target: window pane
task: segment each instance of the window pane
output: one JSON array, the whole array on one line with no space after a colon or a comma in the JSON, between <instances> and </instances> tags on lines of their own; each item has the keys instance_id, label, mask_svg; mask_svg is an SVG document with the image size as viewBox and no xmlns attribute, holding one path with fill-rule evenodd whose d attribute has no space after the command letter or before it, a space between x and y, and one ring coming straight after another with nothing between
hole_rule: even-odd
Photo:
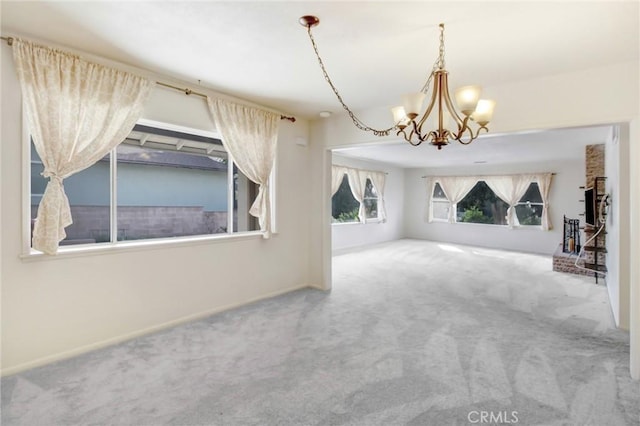
<instances>
[{"instance_id":1,"label":"window pane","mask_svg":"<svg viewBox=\"0 0 640 426\"><path fill-rule=\"evenodd\" d=\"M117 147L117 204L118 240L132 240L221 233L227 232L227 155L199 155L124 144Z\"/></svg>"},{"instance_id":2,"label":"window pane","mask_svg":"<svg viewBox=\"0 0 640 426\"><path fill-rule=\"evenodd\" d=\"M448 201L440 201L432 200L433 216L434 219L448 220L448 217L450 205Z\"/></svg>"},{"instance_id":3,"label":"window pane","mask_svg":"<svg viewBox=\"0 0 640 426\"><path fill-rule=\"evenodd\" d=\"M359 203L352 195L347 176L345 175L338 190L332 198L332 214L333 222L354 222L358 221L358 217Z\"/></svg>"},{"instance_id":4,"label":"window pane","mask_svg":"<svg viewBox=\"0 0 640 426\"><path fill-rule=\"evenodd\" d=\"M497 197L484 181L479 181L461 202L457 204L457 222L463 222L478 223L502 225L506 225L506 214L508 207L506 203Z\"/></svg>"},{"instance_id":5,"label":"window pane","mask_svg":"<svg viewBox=\"0 0 640 426\"><path fill-rule=\"evenodd\" d=\"M541 225L541 219L543 206L540 204L525 203L516 205L516 214L521 225Z\"/></svg>"},{"instance_id":6,"label":"window pane","mask_svg":"<svg viewBox=\"0 0 640 426\"><path fill-rule=\"evenodd\" d=\"M365 195L364 193L365 198L376 198L378 197L377 192L370 179L366 179L365 191Z\"/></svg>"},{"instance_id":7,"label":"window pane","mask_svg":"<svg viewBox=\"0 0 640 426\"><path fill-rule=\"evenodd\" d=\"M535 203L542 203L542 198L539 190L538 183L532 182L524 195L519 202L522 203L528 202Z\"/></svg>"},{"instance_id":8,"label":"window pane","mask_svg":"<svg viewBox=\"0 0 640 426\"><path fill-rule=\"evenodd\" d=\"M439 183L434 184L434 190L432 196L432 211L434 219L444 220L448 220L448 217L450 205Z\"/></svg>"},{"instance_id":9,"label":"window pane","mask_svg":"<svg viewBox=\"0 0 640 426\"><path fill-rule=\"evenodd\" d=\"M446 196L444 192L439 183L436 183L434 187L433 198L438 199L446 199Z\"/></svg>"},{"instance_id":10,"label":"window pane","mask_svg":"<svg viewBox=\"0 0 640 426\"><path fill-rule=\"evenodd\" d=\"M259 219L248 213L258 193L259 186L247 178L238 168L234 166L234 214L233 218L234 222L233 227L233 232L243 232L259 230Z\"/></svg>"},{"instance_id":11,"label":"window pane","mask_svg":"<svg viewBox=\"0 0 640 426\"><path fill-rule=\"evenodd\" d=\"M366 217L368 219L378 219L378 210L377 206L378 204L377 197L377 193L370 179L367 179L365 186L365 196L363 202L365 207Z\"/></svg>"},{"instance_id":12,"label":"window pane","mask_svg":"<svg viewBox=\"0 0 640 426\"><path fill-rule=\"evenodd\" d=\"M64 180L64 187L70 205L73 224L64 229L67 236L59 245L66 245L83 244L110 241L110 159L108 154L92 166L69 177ZM45 190L48 180L41 175L44 169L41 160L32 143L31 148L31 224L32 232L37 212L38 206Z\"/></svg>"},{"instance_id":13,"label":"window pane","mask_svg":"<svg viewBox=\"0 0 640 426\"><path fill-rule=\"evenodd\" d=\"M539 189L538 184L534 182L535 183L531 183L525 194L516 206L516 214L521 225L540 225L543 207L542 202L542 198Z\"/></svg>"}]
</instances>

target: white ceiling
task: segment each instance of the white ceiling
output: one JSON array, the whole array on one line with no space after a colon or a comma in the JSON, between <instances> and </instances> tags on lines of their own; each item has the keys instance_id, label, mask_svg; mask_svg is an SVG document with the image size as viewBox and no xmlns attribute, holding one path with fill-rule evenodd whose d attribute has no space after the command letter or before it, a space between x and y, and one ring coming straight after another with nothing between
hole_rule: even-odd
<instances>
[{"instance_id":1,"label":"white ceiling","mask_svg":"<svg viewBox=\"0 0 640 426\"><path fill-rule=\"evenodd\" d=\"M583 160L586 145L605 143L612 135L612 125L525 132L514 134L488 134L479 138L471 144L466 146L455 142L439 150L427 143L418 148L403 142L362 146L333 150L341 156L381 162L404 168L427 168L466 167L481 164L496 165L522 163L540 163L548 161Z\"/></svg>"},{"instance_id":2,"label":"white ceiling","mask_svg":"<svg viewBox=\"0 0 640 426\"><path fill-rule=\"evenodd\" d=\"M48 41L185 80L196 90L198 84L268 106L294 116L314 118L320 110L341 113L342 109L322 76L304 27L299 25L298 17L308 14L317 15L322 22L313 31L321 54L331 76L346 102L355 110L397 104L402 93L419 91L438 54L438 23L446 23L446 61L452 87L473 83L483 85L489 98L492 85L639 59L639 2L585 1L521 2L451 1L443 2L355 1L284 1L162 1L125 2L107 1L52 1L42 2L1 0L1 29L4 36L15 35ZM379 146L369 154L396 163L464 156L464 162L478 157L481 146L491 143L499 145L498 138L486 138L460 150L451 145L438 152L430 145L419 151L403 145L397 152L389 146ZM510 150L513 143L493 152L495 160ZM517 146L524 146L527 137L518 137ZM526 155L536 156L540 150L530 149Z\"/></svg>"}]
</instances>

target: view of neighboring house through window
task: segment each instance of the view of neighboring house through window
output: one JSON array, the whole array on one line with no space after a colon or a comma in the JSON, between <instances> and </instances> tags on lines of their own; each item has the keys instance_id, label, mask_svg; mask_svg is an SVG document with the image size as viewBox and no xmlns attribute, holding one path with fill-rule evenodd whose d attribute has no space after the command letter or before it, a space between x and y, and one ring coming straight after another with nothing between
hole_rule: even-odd
<instances>
[{"instance_id":1,"label":"view of neighboring house through window","mask_svg":"<svg viewBox=\"0 0 640 426\"><path fill-rule=\"evenodd\" d=\"M125 141L96 164L64 180L64 187L70 202L73 224L65 229L67 237L60 245L79 244L202 235L255 230L259 229L257 221L247 213L257 193L257 185L250 181L233 165L219 140L211 137L148 126L136 125ZM36 216L38 205L47 182L40 174L44 168L32 144L31 178L32 220Z\"/></svg>"},{"instance_id":2,"label":"view of neighboring house through window","mask_svg":"<svg viewBox=\"0 0 640 426\"><path fill-rule=\"evenodd\" d=\"M107 155L91 166L65 179L63 183L73 217L73 224L64 229L68 237L59 245L79 244L109 241L111 231L110 226L110 154ZM31 147L31 200L30 219L32 233L38 207L49 180L40 174L45 170L32 142Z\"/></svg>"},{"instance_id":3,"label":"view of neighboring house through window","mask_svg":"<svg viewBox=\"0 0 640 426\"><path fill-rule=\"evenodd\" d=\"M457 222L477 223L499 225L507 225L506 217L508 205L498 197L495 194L484 181L478 181L471 191L467 194L461 202L457 203Z\"/></svg>"},{"instance_id":4,"label":"view of neighboring house through window","mask_svg":"<svg viewBox=\"0 0 640 426\"><path fill-rule=\"evenodd\" d=\"M432 215L433 219L438 220L448 220L448 216L449 212L450 204L444 192L439 183L436 182L434 186L434 191L432 195Z\"/></svg>"},{"instance_id":5,"label":"view of neighboring house through window","mask_svg":"<svg viewBox=\"0 0 640 426\"><path fill-rule=\"evenodd\" d=\"M542 196L539 190L538 182L532 182L524 195L516 206L516 212L520 225L541 225L541 220L543 208Z\"/></svg>"},{"instance_id":6,"label":"view of neighboring house through window","mask_svg":"<svg viewBox=\"0 0 640 426\"><path fill-rule=\"evenodd\" d=\"M332 197L332 222L358 222L358 216L359 204L352 194L349 184L347 175L345 174L338 190Z\"/></svg>"}]
</instances>

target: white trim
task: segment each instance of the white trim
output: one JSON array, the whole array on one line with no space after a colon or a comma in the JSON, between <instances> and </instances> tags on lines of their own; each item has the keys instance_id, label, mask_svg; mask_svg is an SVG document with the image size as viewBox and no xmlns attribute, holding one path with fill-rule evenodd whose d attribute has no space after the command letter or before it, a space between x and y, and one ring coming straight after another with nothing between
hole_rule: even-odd
<instances>
[{"instance_id":1,"label":"white trim","mask_svg":"<svg viewBox=\"0 0 640 426\"><path fill-rule=\"evenodd\" d=\"M164 122L141 118L137 122L136 124L167 130L196 135L206 137L213 138L221 140L221 135L217 132L213 130L205 130L182 126Z\"/></svg>"},{"instance_id":2,"label":"white trim","mask_svg":"<svg viewBox=\"0 0 640 426\"><path fill-rule=\"evenodd\" d=\"M258 231L248 231L248 232L229 234L225 233L199 236L176 237L138 240L98 243L82 244L71 246L60 246L56 255L47 255L31 248L19 257L24 262L63 259L96 255L103 255L109 253L113 254L132 251L140 251L178 247L204 245L236 241L246 240L254 238L262 238L262 232Z\"/></svg>"},{"instance_id":3,"label":"white trim","mask_svg":"<svg viewBox=\"0 0 640 426\"><path fill-rule=\"evenodd\" d=\"M270 204L271 210L271 234L278 234L277 222L276 217L277 219L277 193L276 189L277 181L278 157L276 154L274 161L271 173L269 177Z\"/></svg>"},{"instance_id":4,"label":"white trim","mask_svg":"<svg viewBox=\"0 0 640 426\"><path fill-rule=\"evenodd\" d=\"M232 235L234 231L233 224L233 220L235 188L235 184L233 174L234 166L234 162L229 154L227 157L227 233Z\"/></svg>"},{"instance_id":5,"label":"white trim","mask_svg":"<svg viewBox=\"0 0 640 426\"><path fill-rule=\"evenodd\" d=\"M22 225L22 239L21 244L23 253L30 251L31 241L31 143L30 132L28 128L28 124L26 119L27 114L25 105L23 101L21 110L22 138L22 177L21 194L22 206L21 213L22 217L21 221Z\"/></svg>"},{"instance_id":6,"label":"white trim","mask_svg":"<svg viewBox=\"0 0 640 426\"><path fill-rule=\"evenodd\" d=\"M110 215L110 242L117 242L118 233L117 222L117 146L110 151L110 174L109 178L110 182L110 203L109 207Z\"/></svg>"},{"instance_id":7,"label":"white trim","mask_svg":"<svg viewBox=\"0 0 640 426\"><path fill-rule=\"evenodd\" d=\"M30 369L73 357L95 350L107 347L162 330L170 328L186 323L196 321L226 311L291 292L305 288L318 288L305 284L299 285L258 296L248 300L229 304L224 306L182 317L154 326L142 329L104 340L47 356L4 369L0 370L0 376L4 377L10 375L16 374Z\"/></svg>"},{"instance_id":8,"label":"white trim","mask_svg":"<svg viewBox=\"0 0 640 426\"><path fill-rule=\"evenodd\" d=\"M360 221L356 220L352 221L346 222L331 222L331 224L332 226L337 225L341 226L346 225L362 225L362 223Z\"/></svg>"}]
</instances>

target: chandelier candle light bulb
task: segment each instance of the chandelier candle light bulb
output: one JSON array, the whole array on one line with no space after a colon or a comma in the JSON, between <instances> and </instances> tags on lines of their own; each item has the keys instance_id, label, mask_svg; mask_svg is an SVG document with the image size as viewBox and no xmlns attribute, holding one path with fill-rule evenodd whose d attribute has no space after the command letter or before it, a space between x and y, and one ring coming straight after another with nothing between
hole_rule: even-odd
<instances>
[{"instance_id":1,"label":"chandelier candle light bulb","mask_svg":"<svg viewBox=\"0 0 640 426\"><path fill-rule=\"evenodd\" d=\"M491 120L495 106L495 101L491 100L479 100L476 109L472 115L472 119L478 123L479 125L484 126Z\"/></svg>"},{"instance_id":2,"label":"chandelier candle light bulb","mask_svg":"<svg viewBox=\"0 0 640 426\"><path fill-rule=\"evenodd\" d=\"M471 115L475 110L479 100L481 91L481 87L476 85L468 86L461 87L455 90L455 96L456 102L458 106L464 115Z\"/></svg>"},{"instance_id":3,"label":"chandelier candle light bulb","mask_svg":"<svg viewBox=\"0 0 640 426\"><path fill-rule=\"evenodd\" d=\"M380 130L369 127L359 120L343 100L327 73L310 29L319 24L319 18L310 15L299 18L300 24L306 27L311 43L324 76L343 108L347 111L355 126L364 131L370 131L377 136L388 136L390 131L398 129L396 135L401 136L414 147L427 140L439 149L448 144L451 138L465 145L470 143L477 138L482 130L488 132L487 125L492 117L496 101L480 99L481 87L477 85L465 86L457 89L454 94L457 106L462 114L457 113L449 94L448 83L448 73L444 67L444 24L439 24L440 34L439 55L425 85L420 92L405 95L402 99L403 105L392 108L394 127ZM429 103L423 115L419 117L432 80L433 85ZM468 121L475 121L478 125L475 132ZM428 124L428 128L423 130L424 124Z\"/></svg>"}]
</instances>

